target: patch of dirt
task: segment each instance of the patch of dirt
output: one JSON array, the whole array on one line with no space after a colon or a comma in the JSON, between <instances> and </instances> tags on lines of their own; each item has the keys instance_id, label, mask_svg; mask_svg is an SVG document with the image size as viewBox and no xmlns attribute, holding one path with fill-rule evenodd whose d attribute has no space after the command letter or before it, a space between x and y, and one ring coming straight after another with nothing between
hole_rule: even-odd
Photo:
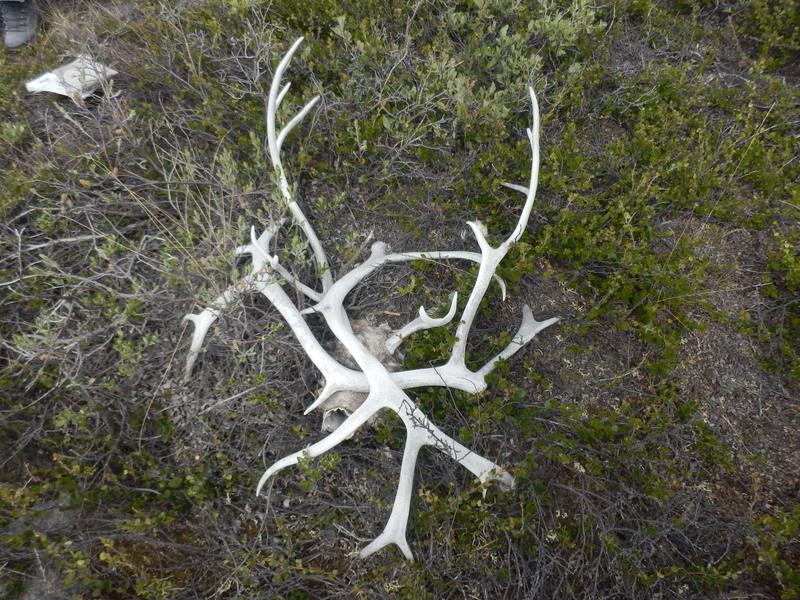
<instances>
[{"instance_id":1,"label":"patch of dirt","mask_svg":"<svg viewBox=\"0 0 800 600\"><path fill-rule=\"evenodd\" d=\"M762 363L766 350L755 338L723 319L712 320L702 318L706 330L685 334L681 348L679 376L683 377L689 397L700 401L702 417L740 457L757 456L768 460L752 462L751 468L763 478L763 493L773 501L789 507L800 500L800 401L778 376L767 371ZM689 238L699 240L694 252L714 265L707 287L709 293L705 296L715 310L735 321L741 320L744 327L759 327L768 317L770 300L759 291L763 287L768 243L764 233L731 226L711 225L704 221L692 219L679 224Z\"/></svg>"},{"instance_id":2,"label":"patch of dirt","mask_svg":"<svg viewBox=\"0 0 800 600\"><path fill-rule=\"evenodd\" d=\"M734 452L738 458L757 457L768 459L752 461L750 468L763 479L760 488L768 501L789 507L800 500L800 412L797 399L790 394L777 377L766 373L757 359L758 351L749 337L726 325L710 323L704 331L685 336L681 349L681 366L678 373L684 380L684 392L688 398L700 401L700 414L704 420Z\"/></svg>"}]
</instances>

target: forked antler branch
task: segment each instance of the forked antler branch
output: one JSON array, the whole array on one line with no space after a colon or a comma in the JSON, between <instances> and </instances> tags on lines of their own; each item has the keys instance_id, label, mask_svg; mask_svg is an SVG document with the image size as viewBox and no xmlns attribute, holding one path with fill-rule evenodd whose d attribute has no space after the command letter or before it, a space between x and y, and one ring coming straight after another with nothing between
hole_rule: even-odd
<instances>
[{"instance_id":1,"label":"forked antler branch","mask_svg":"<svg viewBox=\"0 0 800 600\"><path fill-rule=\"evenodd\" d=\"M266 117L268 145L271 160L277 172L280 191L297 224L301 227L313 251L322 285L325 291L332 285L333 279L325 252L316 234L300 208L290 189L282 164L280 153L284 140L292 130L308 113L319 100L319 95L311 99L280 131L276 133L276 115L282 101L290 88L290 82L281 88L280 83L286 68L303 40L301 36L292 46L279 64L274 75L268 98Z\"/></svg>"},{"instance_id":2,"label":"forked antler branch","mask_svg":"<svg viewBox=\"0 0 800 600\"><path fill-rule=\"evenodd\" d=\"M280 470L296 464L303 458L320 456L350 437L380 411L388 409L398 414L406 428L407 436L394 505L384 531L359 554L364 557L391 543L397 544L407 559L414 558L405 536L413 488L414 469L419 451L425 445L433 446L465 466L482 482L496 480L508 489L514 487L514 478L501 466L473 452L440 430L414 403L406 391L417 387L440 386L472 392L482 391L486 386L485 378L501 360L508 359L543 329L557 322L558 318L536 321L529 307L524 305L520 328L507 347L477 371L470 371L465 362L467 340L481 302L493 278L499 282L505 299L505 285L494 273L499 264L525 231L535 198L539 163L539 118L537 101L533 89L529 88L533 112L533 127L527 130L533 156L529 186L507 185L526 194L522 212L512 234L496 248L490 245L480 223L469 222L481 252L445 251L402 253L389 253L384 243L373 244L369 258L334 281L323 248L292 194L280 158L281 145L288 134L314 106L318 98L312 100L278 132L275 123L276 112L290 85L280 87L281 78L303 38L291 47L276 69L267 104L267 133L271 159L278 175L278 184L289 211L306 236L314 254L322 286L321 293L301 282L270 253L270 245L280 229L280 223L267 228L259 237L253 229L249 245L237 249L237 254L251 254L254 270L237 286L230 288L199 314L186 316L196 327L186 366L188 378L209 326L242 289L258 290L272 303L286 321L303 349L322 374L326 384L306 413L324 405L329 407L338 394L364 394L360 405L347 407L348 414L337 428L321 440L274 463L261 477L256 490L258 495L267 481ZM460 317L451 356L444 365L430 368L394 371L364 344L355 333L344 307L346 295L384 264L424 260L467 260L479 265L477 277ZM412 332L451 324L457 311L457 295L453 294L450 310L443 318L431 318L422 306L416 318L390 336L385 342L386 354L391 355ZM325 349L306 323L304 316L313 312L323 315L328 327L359 368L353 369L344 365ZM290 285L315 303L300 311L283 287Z\"/></svg>"}]
</instances>

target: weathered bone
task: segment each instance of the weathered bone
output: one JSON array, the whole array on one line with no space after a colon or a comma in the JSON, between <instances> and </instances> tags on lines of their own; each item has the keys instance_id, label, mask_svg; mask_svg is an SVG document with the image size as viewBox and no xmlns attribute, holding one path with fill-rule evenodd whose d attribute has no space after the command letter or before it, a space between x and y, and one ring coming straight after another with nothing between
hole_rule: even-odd
<instances>
[{"instance_id":1,"label":"weathered bone","mask_svg":"<svg viewBox=\"0 0 800 600\"><path fill-rule=\"evenodd\" d=\"M394 542L409 560L414 558L405 536L413 489L414 469L420 448L430 444L462 464L484 483L495 480L508 489L514 487L514 478L502 466L476 454L440 430L417 408L406 390L428 386L441 386L476 393L486 389L486 377L500 361L510 358L543 329L558 321L558 317L536 322L528 305L523 306L522 323L509 345L477 371L470 371L465 362L467 339L482 300L493 278L499 282L504 300L505 285L495 274L496 268L525 231L535 197L539 166L538 107L533 88L529 88L533 112L533 127L527 130L533 156L529 186L505 185L526 195L521 215L511 235L496 248L489 244L482 224L469 222L481 252L448 251L389 253L384 243L373 243L369 258L334 281L323 247L293 196L280 159L280 148L289 132L302 120L319 98L314 98L278 132L275 121L277 109L290 87L280 87L281 78L303 38L296 41L276 69L267 103L267 131L270 156L286 206L306 236L317 265L322 292L302 283L269 252L282 223L267 228L258 238L253 228L249 245L237 249L237 254L252 256L253 271L238 284L228 289L203 311L184 317L196 325L185 370L188 378L208 330L224 309L244 290L259 290L278 310L324 379L324 387L305 413L321 407L325 412L323 427L329 434L319 441L272 464L262 476L255 491L258 495L267 481L279 471L307 457L317 457L336 447L386 408L397 413L406 427L407 435L394 505L383 532L359 554L364 557ZM457 313L458 297L453 293L450 309L444 317L431 318L422 306L417 317L384 340L385 351L363 344L343 306L346 296L377 269L387 264L415 260L465 260L479 264L476 280L459 319L452 354L444 366L400 371L392 355L412 332L448 325ZM316 338L303 317L311 313L322 314L330 331L351 357L356 369L341 363ZM290 286L315 303L310 308L298 309L282 286Z\"/></svg>"}]
</instances>

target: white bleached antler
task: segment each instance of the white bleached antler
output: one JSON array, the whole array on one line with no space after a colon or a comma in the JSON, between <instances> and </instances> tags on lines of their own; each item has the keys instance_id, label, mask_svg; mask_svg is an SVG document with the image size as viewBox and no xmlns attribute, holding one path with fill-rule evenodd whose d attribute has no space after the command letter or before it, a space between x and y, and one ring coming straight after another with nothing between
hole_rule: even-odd
<instances>
[{"instance_id":1,"label":"white bleached antler","mask_svg":"<svg viewBox=\"0 0 800 600\"><path fill-rule=\"evenodd\" d=\"M238 285L230 288L199 314L185 316L196 325L186 367L189 376L208 329L217 317L242 289L259 290L283 316L303 349L321 373L326 384L306 413L324 405L329 410L339 395L346 395L350 404L341 407L346 415L332 432L321 440L274 463L262 476L255 491L258 495L267 481L280 470L296 464L303 458L320 456L350 437L380 411L388 409L398 414L408 431L394 504L384 531L360 553L363 558L393 542L399 547L407 559L414 559L405 535L413 488L414 469L419 451L425 445L433 446L465 466L483 483L494 479L507 488L514 487L514 478L501 466L473 452L437 428L414 403L407 390L428 386L443 386L475 393L486 388L485 378L501 360L511 357L541 330L557 322L558 317L536 322L529 307L524 305L521 326L507 347L477 371L470 371L465 362L467 340L481 302L493 278L498 280L505 298L505 285L494 273L499 264L525 231L535 197L539 163L538 129L539 125L538 105L532 87L530 93L533 110L533 126L528 131L532 156L531 178L528 187L508 185L526 195L521 215L511 235L496 248L489 245L480 223L469 223L481 252L445 251L402 253L389 253L384 243L373 244L369 258L335 281L320 242L291 193L280 159L280 148L288 133L311 109L318 98L313 99L280 131L276 133L275 114L289 87L280 87L281 78L303 38L294 43L276 70L267 105L267 132L271 159L277 171L281 192L289 210L306 235L316 260L322 288L321 293L299 281L270 254L270 245L278 233L281 224L270 227L258 237L253 229L250 244L238 249L237 253L251 255L255 270ZM439 367L393 371L387 359L410 333L424 329L444 326L452 322L457 311L457 295L453 295L450 310L443 318L431 318L421 306L419 316L385 340L385 353L371 352L356 334L344 306L346 296L377 269L386 264L430 259L466 260L479 264L476 280L459 319L451 358ZM303 315L313 313L322 314L330 330L357 365L357 369L346 367L325 349L307 325ZM316 304L300 311L283 287L291 286ZM361 404L352 405L354 395Z\"/></svg>"}]
</instances>

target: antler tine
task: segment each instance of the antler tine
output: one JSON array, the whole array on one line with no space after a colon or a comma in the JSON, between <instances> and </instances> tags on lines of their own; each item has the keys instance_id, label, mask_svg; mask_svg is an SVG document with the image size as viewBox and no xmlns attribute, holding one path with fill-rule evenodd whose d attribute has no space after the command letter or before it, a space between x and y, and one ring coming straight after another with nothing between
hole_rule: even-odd
<instances>
[{"instance_id":1,"label":"antler tine","mask_svg":"<svg viewBox=\"0 0 800 600\"><path fill-rule=\"evenodd\" d=\"M506 348L484 365L477 373L482 378L491 373L501 360L506 360L512 356L534 338L537 333L559 321L560 317L555 317L542 321L538 321L534 318L530 308L527 304L523 306L523 319L517 332Z\"/></svg>"},{"instance_id":2,"label":"antler tine","mask_svg":"<svg viewBox=\"0 0 800 600\"><path fill-rule=\"evenodd\" d=\"M221 305L225 306L235 298L231 290L227 290L214 301L214 306L206 308L199 314L186 314L181 321L186 322L188 321L194 323L194 330L186 363L184 369L184 374L183 379L186 383L191 377L192 371L198 357L206 336L209 330L220 314L220 309L215 307Z\"/></svg>"},{"instance_id":3,"label":"antler tine","mask_svg":"<svg viewBox=\"0 0 800 600\"><path fill-rule=\"evenodd\" d=\"M406 532L413 490L414 471L420 449L425 445L426 441L419 433L417 429L407 427L407 434L397 489L391 513L381 534L359 552L359 557L364 558L393 543L397 545L407 560L413 561L414 557L407 540Z\"/></svg>"},{"instance_id":4,"label":"antler tine","mask_svg":"<svg viewBox=\"0 0 800 600\"><path fill-rule=\"evenodd\" d=\"M278 107L288 91L290 84L281 87L281 79L292 58L302 42L304 38L300 37L293 44L284 56L276 68L270 89L268 99L266 119L269 149L274 164L280 165L279 148L277 144L276 127L275 120Z\"/></svg>"},{"instance_id":5,"label":"antler tine","mask_svg":"<svg viewBox=\"0 0 800 600\"><path fill-rule=\"evenodd\" d=\"M276 100L275 105L276 113L284 98L288 92L291 86L291 82L287 82L280 90L278 94Z\"/></svg>"},{"instance_id":6,"label":"antler tine","mask_svg":"<svg viewBox=\"0 0 800 600\"><path fill-rule=\"evenodd\" d=\"M289 83L281 89L281 80L288 65L304 38L300 37L290 48L276 69L270 89L268 98L266 116L268 145L270 158L278 174L280 192L293 216L305 235L314 255L323 289L326 290L334 283L328 260L325 252L319 239L293 195L284 171L280 155L281 146L287 135L308 113L320 97L313 98L280 132L276 134L276 116L278 107L288 91Z\"/></svg>"},{"instance_id":7,"label":"antler tine","mask_svg":"<svg viewBox=\"0 0 800 600\"><path fill-rule=\"evenodd\" d=\"M224 309L232 303L236 297L236 292L242 288L247 289L256 283L256 272L260 267L255 265L254 272L247 276L237 285L229 287L213 301L210 306L205 309L199 314L188 314L184 316L183 321L191 321L195 326L189 352L184 370L184 381L188 381L208 331ZM257 242L258 247L268 247L283 220L264 231ZM250 252L252 246L242 246L235 249L234 254L239 255Z\"/></svg>"},{"instance_id":8,"label":"antler tine","mask_svg":"<svg viewBox=\"0 0 800 600\"><path fill-rule=\"evenodd\" d=\"M457 308L458 293L454 291L451 301L451 305L447 314L440 318L431 318L427 313L424 306L420 306L419 312L419 316L396 332L385 342L385 347L389 353L393 353L400 345L404 339L413 333L419 331L438 327L446 325L450 323L455 315Z\"/></svg>"},{"instance_id":9,"label":"antler tine","mask_svg":"<svg viewBox=\"0 0 800 600\"><path fill-rule=\"evenodd\" d=\"M540 157L539 139L540 123L538 101L535 93L533 87L528 88L531 101L533 117L533 122L532 127L526 130L529 140L531 148L531 172L530 181L527 191L526 201L516 227L506 243L511 245L517 242L521 237L527 225L537 191Z\"/></svg>"},{"instance_id":10,"label":"antler tine","mask_svg":"<svg viewBox=\"0 0 800 600\"><path fill-rule=\"evenodd\" d=\"M291 131L308 113L319 100L321 96L314 96L301 110L281 131L278 136L276 143L278 152L280 152L284 140Z\"/></svg>"},{"instance_id":11,"label":"antler tine","mask_svg":"<svg viewBox=\"0 0 800 600\"><path fill-rule=\"evenodd\" d=\"M377 393L371 393L363 404L344 420L341 426L319 441L300 451L294 453L281 459L270 466L261 477L256 490L258 496L263 486L272 475L285 468L296 464L305 456L314 458L322 455L353 435L359 427L377 412L388 407L384 399Z\"/></svg>"}]
</instances>

